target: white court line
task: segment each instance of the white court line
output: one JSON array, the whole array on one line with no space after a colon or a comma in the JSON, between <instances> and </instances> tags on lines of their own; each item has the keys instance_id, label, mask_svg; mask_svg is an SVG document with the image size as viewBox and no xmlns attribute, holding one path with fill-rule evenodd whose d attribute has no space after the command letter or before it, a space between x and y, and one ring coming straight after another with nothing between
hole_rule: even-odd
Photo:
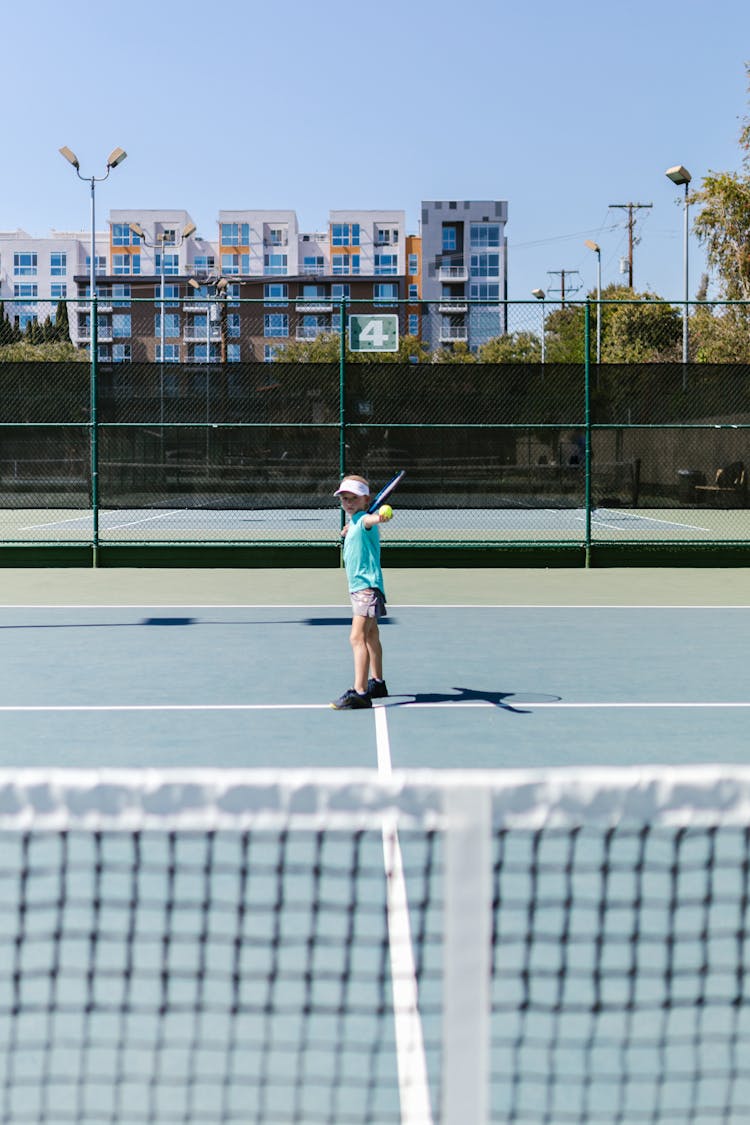
<instances>
[{"instance_id":1,"label":"white court line","mask_svg":"<svg viewBox=\"0 0 750 1125\"><path fill-rule=\"evenodd\" d=\"M103 526L100 522L100 530L106 532L157 520L178 514L182 510L160 512L151 516L145 517L119 524ZM75 523L92 522L92 515L73 517L68 519L33 525L27 525L19 528L20 531L40 529Z\"/></svg>"},{"instance_id":2,"label":"white court line","mask_svg":"<svg viewBox=\"0 0 750 1125\"><path fill-rule=\"evenodd\" d=\"M330 711L330 704L110 704L19 705L0 705L0 713L133 712L242 712L265 711ZM522 708L531 710L568 709L750 709L750 701L581 701L577 702L555 701L525 701L521 695L517 700L510 695L505 702L505 708ZM379 714L393 708L426 709L504 709L504 704L488 700L425 702L407 701L379 704L374 708L376 724L386 722Z\"/></svg>"},{"instance_id":3,"label":"white court line","mask_svg":"<svg viewBox=\"0 0 750 1125\"><path fill-rule=\"evenodd\" d=\"M401 1116L401 1125L432 1125L433 1120L430 1101L423 1033L418 1003L418 994L408 902L401 851L395 818L387 815L382 826L383 853L386 879L388 929ZM378 706L374 709L378 770L380 777L387 778L393 773L385 707Z\"/></svg>"},{"instance_id":4,"label":"white court line","mask_svg":"<svg viewBox=\"0 0 750 1125\"><path fill-rule=\"evenodd\" d=\"M389 613L404 609L416 609L439 610L451 609L466 610L529 609L546 611L551 610L674 610L685 611L690 610L733 611L750 609L750 604L716 603L712 604L608 603L453 603L401 603L389 602ZM228 603L220 602L201 604L187 603L22 603L0 603L0 610L100 610L155 609L206 610L215 611L228 610L309 610L314 609L351 610L350 603L294 603Z\"/></svg>"}]
</instances>

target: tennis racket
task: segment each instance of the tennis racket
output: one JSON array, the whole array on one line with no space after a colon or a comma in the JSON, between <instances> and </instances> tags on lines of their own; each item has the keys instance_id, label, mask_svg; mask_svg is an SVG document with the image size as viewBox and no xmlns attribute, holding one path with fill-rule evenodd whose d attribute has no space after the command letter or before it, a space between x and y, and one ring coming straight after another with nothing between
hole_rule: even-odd
<instances>
[{"instance_id":1,"label":"tennis racket","mask_svg":"<svg viewBox=\"0 0 750 1125\"><path fill-rule=\"evenodd\" d=\"M383 502L391 495L405 475L405 470L401 470L379 491L367 509L368 513L376 513Z\"/></svg>"}]
</instances>

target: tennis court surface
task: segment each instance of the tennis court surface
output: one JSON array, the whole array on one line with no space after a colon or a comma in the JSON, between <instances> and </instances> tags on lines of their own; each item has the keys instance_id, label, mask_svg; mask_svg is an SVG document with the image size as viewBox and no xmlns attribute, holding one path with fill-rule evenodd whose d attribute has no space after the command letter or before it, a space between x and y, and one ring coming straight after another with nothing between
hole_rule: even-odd
<instances>
[{"instance_id":1,"label":"tennis court surface","mask_svg":"<svg viewBox=\"0 0 750 1125\"><path fill-rule=\"evenodd\" d=\"M2 749L0 753L0 909L0 1004L2 1121L14 1122L360 1123L454 1124L746 1122L750 1117L750 1006L745 980L750 947L750 772L746 764L750 695L745 668L750 598L744 570L387 571L390 603L382 631L389 696L368 711L340 714L327 705L350 683L349 610L342 571L6 570L0 609Z\"/></svg>"}]
</instances>

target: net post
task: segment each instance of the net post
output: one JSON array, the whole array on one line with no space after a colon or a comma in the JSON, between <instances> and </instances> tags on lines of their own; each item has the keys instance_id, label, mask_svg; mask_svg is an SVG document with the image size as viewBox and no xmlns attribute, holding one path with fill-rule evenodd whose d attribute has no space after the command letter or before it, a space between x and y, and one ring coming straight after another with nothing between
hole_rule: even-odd
<instances>
[{"instance_id":1,"label":"net post","mask_svg":"<svg viewBox=\"0 0 750 1125\"><path fill-rule=\"evenodd\" d=\"M484 786L448 787L444 795L445 831L444 941L443 946L442 1125L485 1125L488 1120L492 898L491 795Z\"/></svg>"}]
</instances>

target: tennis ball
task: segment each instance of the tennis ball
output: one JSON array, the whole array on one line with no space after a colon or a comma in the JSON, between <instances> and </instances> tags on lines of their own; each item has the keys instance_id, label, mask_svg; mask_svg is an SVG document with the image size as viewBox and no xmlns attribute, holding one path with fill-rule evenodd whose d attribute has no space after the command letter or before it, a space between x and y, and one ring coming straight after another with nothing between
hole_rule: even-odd
<instances>
[{"instance_id":1,"label":"tennis ball","mask_svg":"<svg viewBox=\"0 0 750 1125\"><path fill-rule=\"evenodd\" d=\"M382 520L390 520L393 516L393 511L390 505L384 503L379 509L379 514Z\"/></svg>"}]
</instances>

